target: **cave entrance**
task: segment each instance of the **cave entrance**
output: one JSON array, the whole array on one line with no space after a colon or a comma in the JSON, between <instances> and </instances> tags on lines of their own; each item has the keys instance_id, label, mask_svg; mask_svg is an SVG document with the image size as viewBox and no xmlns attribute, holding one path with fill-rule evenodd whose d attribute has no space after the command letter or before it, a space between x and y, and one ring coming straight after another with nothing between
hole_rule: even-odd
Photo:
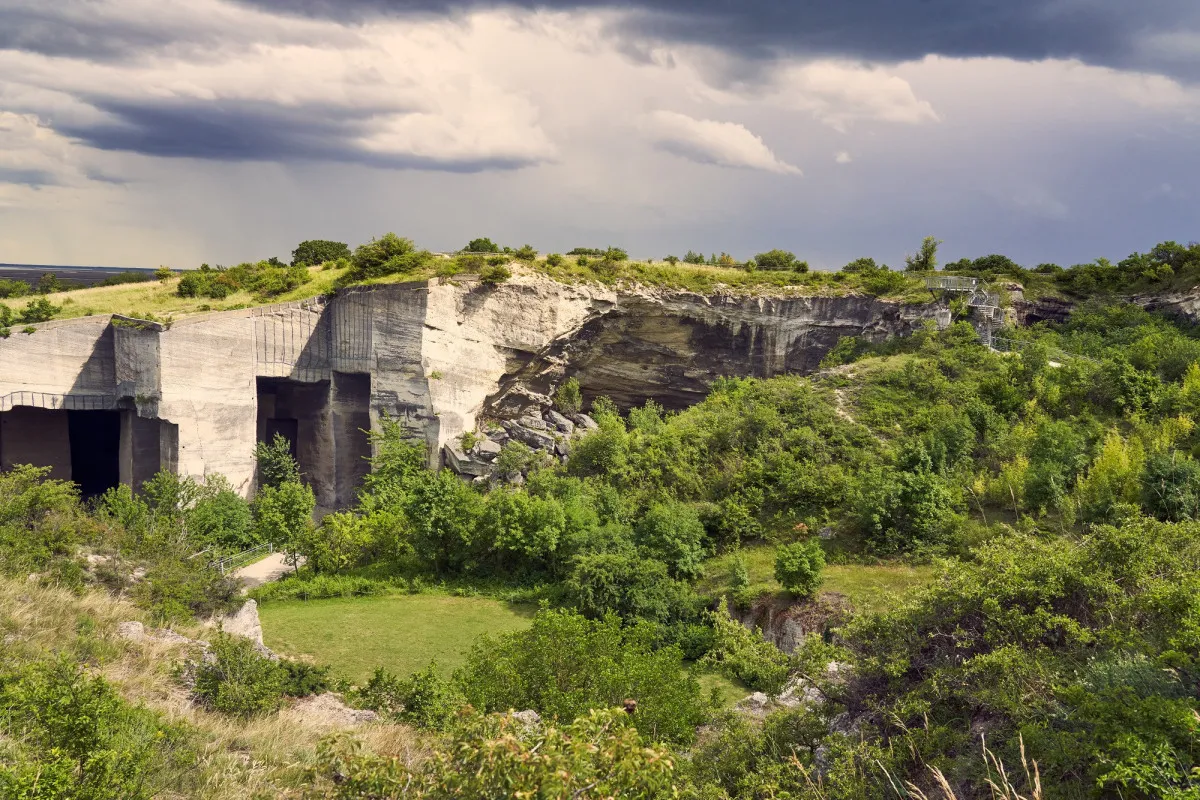
<instances>
[{"instance_id":1,"label":"cave entrance","mask_svg":"<svg viewBox=\"0 0 1200 800\"><path fill-rule=\"evenodd\" d=\"M67 410L66 415L72 480L79 486L82 497L87 500L98 496L120 484L121 414L117 411L79 411Z\"/></svg>"},{"instance_id":2,"label":"cave entrance","mask_svg":"<svg viewBox=\"0 0 1200 800\"><path fill-rule=\"evenodd\" d=\"M257 431L258 442L271 442L278 433L288 440L291 452L305 481L311 484L319 502L333 494L335 485L335 469L334 448L330 418L330 382L326 380L309 383L283 378L257 377L258 408Z\"/></svg>"}]
</instances>

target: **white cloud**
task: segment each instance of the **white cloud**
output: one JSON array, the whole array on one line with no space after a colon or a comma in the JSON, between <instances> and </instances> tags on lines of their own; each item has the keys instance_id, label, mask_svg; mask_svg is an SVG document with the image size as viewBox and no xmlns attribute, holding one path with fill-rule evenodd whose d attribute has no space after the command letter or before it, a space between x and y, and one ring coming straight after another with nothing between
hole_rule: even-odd
<instances>
[{"instance_id":1,"label":"white cloud","mask_svg":"<svg viewBox=\"0 0 1200 800\"><path fill-rule=\"evenodd\" d=\"M762 139L740 124L710 120L699 120L680 113L668 111L657 111L648 115L644 124L645 131L655 145L665 150L698 163L737 168L761 170L782 174L801 175L800 169L779 159L765 144Z\"/></svg>"},{"instance_id":2,"label":"white cloud","mask_svg":"<svg viewBox=\"0 0 1200 800\"><path fill-rule=\"evenodd\" d=\"M0 184L14 184L33 187L80 185L95 177L103 177L95 153L80 147L42 123L34 115L0 111Z\"/></svg>"},{"instance_id":3,"label":"white cloud","mask_svg":"<svg viewBox=\"0 0 1200 800\"><path fill-rule=\"evenodd\" d=\"M879 67L867 67L831 61L818 61L805 64L794 64L784 68L773 78L771 98L780 104L808 112L824 123L838 130L845 130L851 123L868 120L907 124L916 124L939 121L939 117L929 102L918 98L909 82Z\"/></svg>"},{"instance_id":4,"label":"white cloud","mask_svg":"<svg viewBox=\"0 0 1200 800\"><path fill-rule=\"evenodd\" d=\"M853 160L851 154L847 151L843 150L836 153L835 158L835 163L840 164L847 164L852 163Z\"/></svg>"}]
</instances>

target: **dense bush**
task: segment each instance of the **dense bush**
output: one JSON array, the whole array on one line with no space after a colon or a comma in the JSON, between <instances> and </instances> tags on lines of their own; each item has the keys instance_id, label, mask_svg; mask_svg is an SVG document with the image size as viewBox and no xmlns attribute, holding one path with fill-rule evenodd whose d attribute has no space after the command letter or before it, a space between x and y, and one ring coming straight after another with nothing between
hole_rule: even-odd
<instances>
[{"instance_id":1,"label":"dense bush","mask_svg":"<svg viewBox=\"0 0 1200 800\"><path fill-rule=\"evenodd\" d=\"M710 649L704 657L703 662L715 666L730 677L738 679L753 689L772 695L778 694L785 686L789 670L789 661L787 656L763 638L757 631L751 630L732 618L724 605L709 616L715 635Z\"/></svg>"},{"instance_id":2,"label":"dense bush","mask_svg":"<svg viewBox=\"0 0 1200 800\"><path fill-rule=\"evenodd\" d=\"M477 709L485 712L530 709L562 721L574 719L591 709L619 706L628 698L638 702L634 724L643 735L654 741L689 742L694 736L694 727L704 720L707 713L697 681L685 673L681 651L676 647L654 648L653 628L641 625L623 629L615 615L597 621L566 611L543 610L536 616L530 629L477 643L454 678L465 697Z\"/></svg>"},{"instance_id":3,"label":"dense bush","mask_svg":"<svg viewBox=\"0 0 1200 800\"><path fill-rule=\"evenodd\" d=\"M180 297L222 299L238 291L247 291L262 299L268 299L292 291L309 282L311 278L307 270L299 265L290 267L263 261L255 263L245 263L229 268L211 268L204 264L198 269L183 272L175 291Z\"/></svg>"},{"instance_id":4,"label":"dense bush","mask_svg":"<svg viewBox=\"0 0 1200 800\"><path fill-rule=\"evenodd\" d=\"M825 564L825 556L818 539L809 540L780 546L777 550L775 562L775 577L786 591L798 596L805 597L813 595L821 582L821 571Z\"/></svg>"},{"instance_id":5,"label":"dense bush","mask_svg":"<svg viewBox=\"0 0 1200 800\"><path fill-rule=\"evenodd\" d=\"M388 233L356 248L352 258L352 268L344 280L349 282L360 281L395 274L413 273L429 265L433 259L432 254L427 251L417 249L410 239L400 237L393 233Z\"/></svg>"},{"instance_id":6,"label":"dense bush","mask_svg":"<svg viewBox=\"0 0 1200 800\"><path fill-rule=\"evenodd\" d=\"M292 676L276 662L258 652L250 640L221 633L212 641L209 656L184 667L193 671L193 696L208 709L237 716L248 717L274 711L281 704L285 686Z\"/></svg>"},{"instance_id":7,"label":"dense bush","mask_svg":"<svg viewBox=\"0 0 1200 800\"><path fill-rule=\"evenodd\" d=\"M539 797L549 800L573 800L577 798L627 798L631 800L659 800L679 796L674 776L676 760L666 748L647 744L624 712L605 709L587 714L569 722L529 727L511 715L481 715L464 712L441 747L422 765L414 768L395 758L383 758L364 753L352 739L332 739L321 750L319 767L313 775L319 795L336 800L449 800L453 798Z\"/></svg>"},{"instance_id":8,"label":"dense bush","mask_svg":"<svg viewBox=\"0 0 1200 800\"><path fill-rule=\"evenodd\" d=\"M192 750L189 733L181 727L169 724L150 711L125 703L104 678L87 674L79 665L64 657L56 660L37 661L9 671L0 664L0 796L7 798L42 798L58 800L141 800L160 795L162 776L194 763L197 754Z\"/></svg>"},{"instance_id":9,"label":"dense bush","mask_svg":"<svg viewBox=\"0 0 1200 800\"><path fill-rule=\"evenodd\" d=\"M292 266L314 266L350 258L352 254L346 243L324 240L309 240L300 243L292 253Z\"/></svg>"}]
</instances>

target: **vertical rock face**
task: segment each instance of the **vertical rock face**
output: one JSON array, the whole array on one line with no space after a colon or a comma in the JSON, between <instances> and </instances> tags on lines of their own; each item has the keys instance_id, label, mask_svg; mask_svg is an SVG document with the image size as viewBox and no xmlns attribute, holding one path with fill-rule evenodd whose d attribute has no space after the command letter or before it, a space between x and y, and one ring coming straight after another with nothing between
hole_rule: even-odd
<instances>
[{"instance_id":1,"label":"vertical rock face","mask_svg":"<svg viewBox=\"0 0 1200 800\"><path fill-rule=\"evenodd\" d=\"M120 442L108 480L137 485L161 467L199 478L221 472L245 495L254 491L254 442L281 432L287 435L323 506L351 503L371 449L364 431L393 418L428 443L433 462L456 437L476 427L479 416L517 417L525 406L545 406L564 377L576 376L589 398L605 394L627 408L651 399L675 409L701 400L716 377L810 372L841 336L860 335L875 340L908 333L935 315L935 304L906 305L865 297L755 297L645 289L617 291L603 286L561 284L537 275L520 275L499 286L468 282L418 282L349 289L330 299L211 314L164 325L104 316L44 325L33 335L0 341L0 459L39 460L18 433L20 414L98 408L119 412ZM65 420L54 418L58 438L41 437L46 463L67 472L74 440L64 439ZM542 436L555 441L576 423L562 419Z\"/></svg>"}]
</instances>

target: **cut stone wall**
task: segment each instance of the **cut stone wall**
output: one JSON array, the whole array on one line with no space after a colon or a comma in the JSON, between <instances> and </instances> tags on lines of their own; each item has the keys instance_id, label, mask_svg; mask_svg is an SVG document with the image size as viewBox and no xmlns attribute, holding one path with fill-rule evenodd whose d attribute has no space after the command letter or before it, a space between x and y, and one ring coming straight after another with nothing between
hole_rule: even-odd
<instances>
[{"instance_id":1,"label":"cut stone wall","mask_svg":"<svg viewBox=\"0 0 1200 800\"><path fill-rule=\"evenodd\" d=\"M61 480L72 479L71 462L71 451L67 411L27 407L16 407L11 410L0 413L0 469L7 470L16 465L27 464L51 468L50 477Z\"/></svg>"}]
</instances>

